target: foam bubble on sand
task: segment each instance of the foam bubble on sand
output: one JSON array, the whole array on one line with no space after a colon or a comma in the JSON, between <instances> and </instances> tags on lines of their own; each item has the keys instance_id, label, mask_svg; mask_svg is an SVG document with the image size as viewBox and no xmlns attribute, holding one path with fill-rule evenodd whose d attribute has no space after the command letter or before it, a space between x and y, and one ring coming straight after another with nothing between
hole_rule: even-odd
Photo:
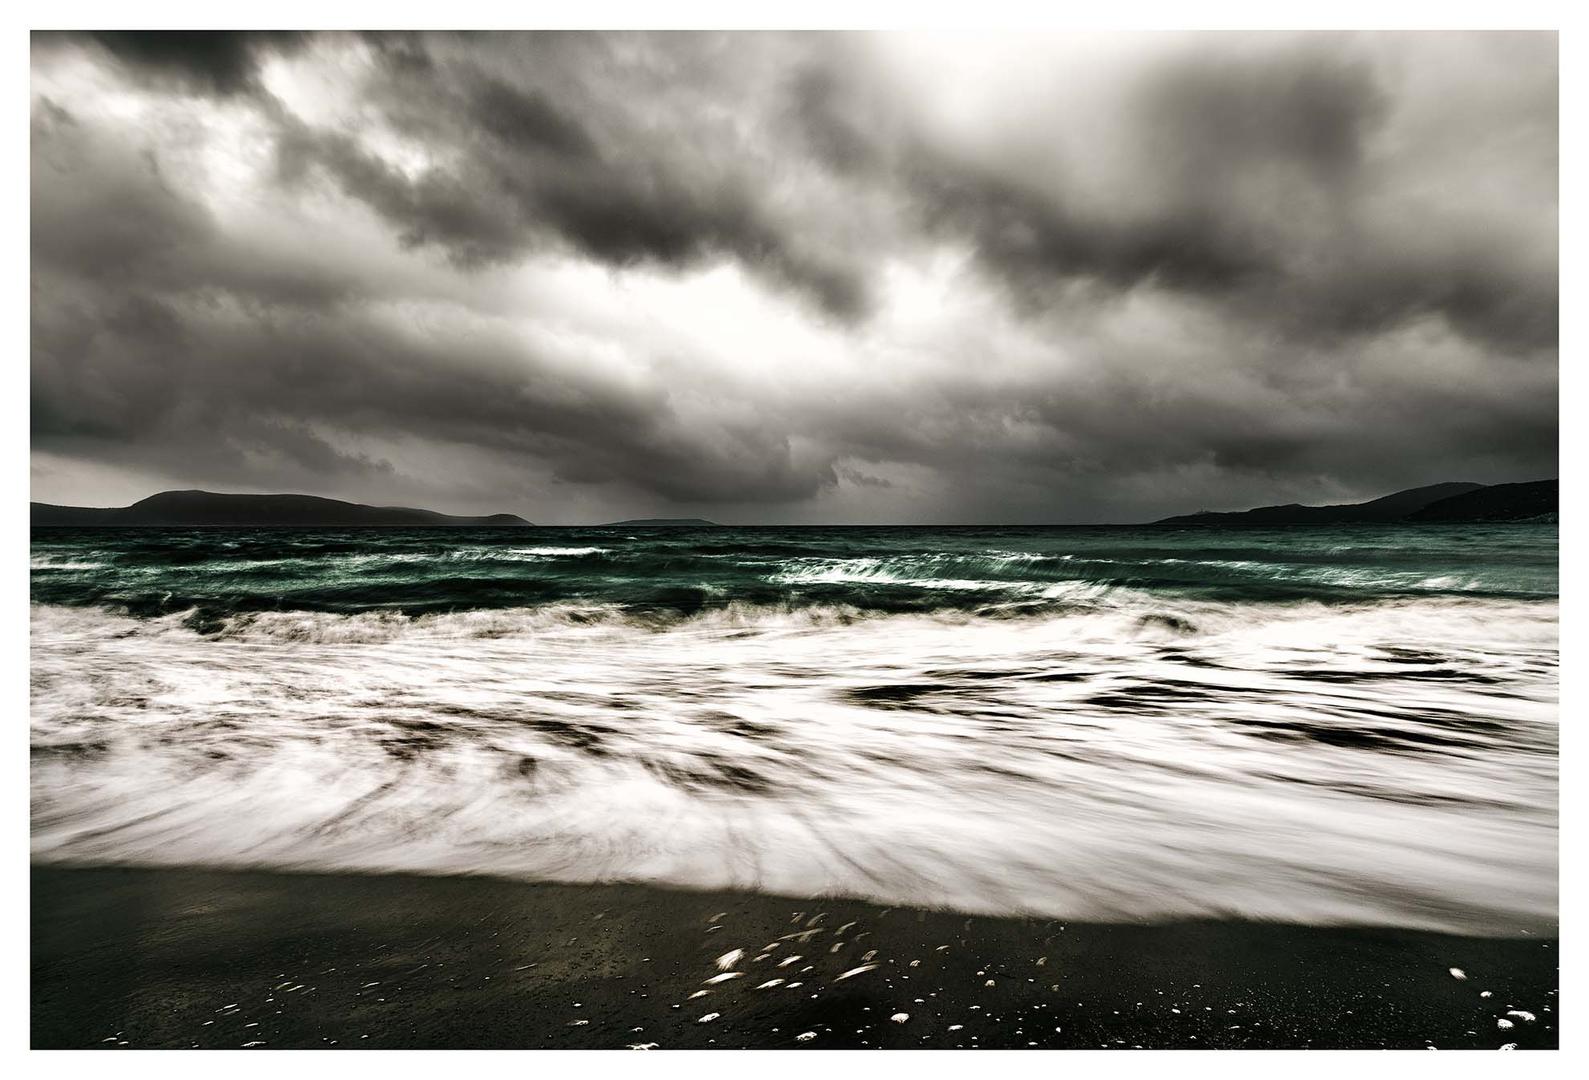
<instances>
[{"instance_id":1,"label":"foam bubble on sand","mask_svg":"<svg viewBox=\"0 0 1589 1080\"><path fill-rule=\"evenodd\" d=\"M848 970L836 977L835 982L845 980L857 975L873 970L878 966L876 963L868 963Z\"/></svg>"}]
</instances>

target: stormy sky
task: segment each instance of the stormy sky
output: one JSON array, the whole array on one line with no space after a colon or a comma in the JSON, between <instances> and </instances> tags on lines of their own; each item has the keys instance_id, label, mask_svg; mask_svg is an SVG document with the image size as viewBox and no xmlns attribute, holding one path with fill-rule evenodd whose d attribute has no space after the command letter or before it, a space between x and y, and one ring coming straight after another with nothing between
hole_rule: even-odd
<instances>
[{"instance_id":1,"label":"stormy sky","mask_svg":"<svg viewBox=\"0 0 1589 1080\"><path fill-rule=\"evenodd\" d=\"M1558 67L1554 34L1075 35L158 34L34 34L31 52L31 398L33 498L118 506L168 487L300 492L469 513L516 512L542 524L692 514L729 522L1114 522L1272 502L1344 501L1426 482L1537 479L1557 475Z\"/></svg>"}]
</instances>

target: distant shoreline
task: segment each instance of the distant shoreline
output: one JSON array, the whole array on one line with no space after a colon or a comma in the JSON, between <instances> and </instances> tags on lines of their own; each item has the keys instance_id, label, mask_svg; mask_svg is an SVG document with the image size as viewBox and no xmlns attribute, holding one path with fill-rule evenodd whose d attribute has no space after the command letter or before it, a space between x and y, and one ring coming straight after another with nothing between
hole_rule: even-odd
<instances>
[{"instance_id":1,"label":"distant shoreline","mask_svg":"<svg viewBox=\"0 0 1589 1080\"><path fill-rule=\"evenodd\" d=\"M1396 492L1364 503L1323 506L1284 505L1229 512L1204 511L1137 523L966 524L727 525L700 518L639 518L583 525L537 526L545 528L707 529L712 528L996 528L1175 527L1219 525L1252 527L1509 522L1556 524L1559 501L1559 481L1544 480L1524 483L1492 485L1450 482ZM304 495L226 494L191 490L162 492L123 508L96 508L30 502L30 524L37 528L307 528L538 527L518 515L456 516L418 508L373 506Z\"/></svg>"},{"instance_id":2,"label":"distant shoreline","mask_svg":"<svg viewBox=\"0 0 1589 1080\"><path fill-rule=\"evenodd\" d=\"M69 532L83 530L225 530L229 529L298 530L329 529L359 531L418 530L455 531L461 529L595 531L617 529L647 529L659 531L720 530L811 530L834 529L869 530L962 530L967 531L1034 530L1139 529L1161 531L1226 528L1255 531L1330 528L1393 528L1426 530L1453 527L1494 526L1558 526L1559 522L1553 514L1550 518L1491 521L1290 523L1217 522L1180 523L1148 522L1104 522L1023 524L967 523L762 523L748 524L714 523L709 526L647 526L608 524L561 524L547 523L458 525L442 524L397 525L363 524L209 525L111 524L106 525L30 524L32 530Z\"/></svg>"}]
</instances>

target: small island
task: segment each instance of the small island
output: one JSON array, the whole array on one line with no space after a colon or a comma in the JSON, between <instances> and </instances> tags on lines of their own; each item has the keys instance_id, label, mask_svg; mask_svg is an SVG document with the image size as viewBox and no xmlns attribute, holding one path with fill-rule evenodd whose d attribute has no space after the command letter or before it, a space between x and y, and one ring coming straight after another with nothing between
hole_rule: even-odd
<instances>
[{"instance_id":1,"label":"small island","mask_svg":"<svg viewBox=\"0 0 1589 1080\"><path fill-rule=\"evenodd\" d=\"M722 527L720 523L698 518L644 518L642 519L629 519L608 523L602 527L650 528L658 527L686 528L693 527Z\"/></svg>"}]
</instances>

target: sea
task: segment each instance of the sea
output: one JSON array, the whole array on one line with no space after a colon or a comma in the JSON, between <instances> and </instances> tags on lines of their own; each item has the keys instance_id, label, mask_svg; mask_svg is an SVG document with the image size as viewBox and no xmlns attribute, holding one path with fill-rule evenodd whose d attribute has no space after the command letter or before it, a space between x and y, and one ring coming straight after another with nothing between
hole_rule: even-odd
<instances>
[{"instance_id":1,"label":"sea","mask_svg":"<svg viewBox=\"0 0 1589 1080\"><path fill-rule=\"evenodd\" d=\"M1554 930L1558 903L1558 536L1554 524L1308 527L928 527L261 529L34 529L31 545L31 854L35 863L483 875L536 881L625 881L1101 922L1238 919L1419 928L1488 936Z\"/></svg>"}]
</instances>

